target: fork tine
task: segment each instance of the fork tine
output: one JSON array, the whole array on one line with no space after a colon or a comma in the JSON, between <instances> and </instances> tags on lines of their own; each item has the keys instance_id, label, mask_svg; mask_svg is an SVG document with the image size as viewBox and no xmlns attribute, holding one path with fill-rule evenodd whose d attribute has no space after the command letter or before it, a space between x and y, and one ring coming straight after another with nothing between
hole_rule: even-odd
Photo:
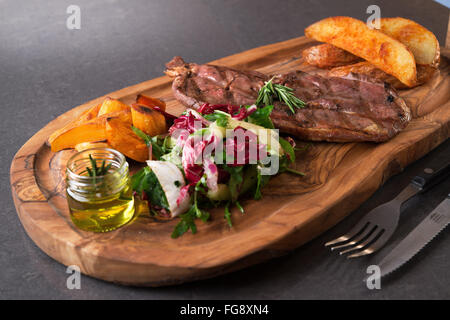
<instances>
[{"instance_id":1,"label":"fork tine","mask_svg":"<svg viewBox=\"0 0 450 320\"><path fill-rule=\"evenodd\" d=\"M374 226L370 227L370 223L367 223L361 231L347 242L343 244L331 247L332 252L333 251L338 249L356 245L362 241L367 237L369 236L371 231L373 227Z\"/></svg>"},{"instance_id":2,"label":"fork tine","mask_svg":"<svg viewBox=\"0 0 450 320\"><path fill-rule=\"evenodd\" d=\"M370 222L364 221L360 221L346 234L343 235L337 238L326 243L325 242L325 246L330 246L334 244L345 242L350 240L364 231L367 227L369 223Z\"/></svg>"},{"instance_id":3,"label":"fork tine","mask_svg":"<svg viewBox=\"0 0 450 320\"><path fill-rule=\"evenodd\" d=\"M363 250L348 256L347 258L353 258L360 257L362 256L371 254L381 248L387 241L390 237L390 235L386 234L386 230L383 229L379 235L376 239L374 239L373 243L369 245L366 249Z\"/></svg>"},{"instance_id":4,"label":"fork tine","mask_svg":"<svg viewBox=\"0 0 450 320\"><path fill-rule=\"evenodd\" d=\"M376 230L379 229L378 226L374 226L368 230L370 231L366 233L364 237L358 241L355 245L343 251L339 252L340 255L342 255L352 251L358 250L364 247L373 239L374 235L377 235Z\"/></svg>"},{"instance_id":5,"label":"fork tine","mask_svg":"<svg viewBox=\"0 0 450 320\"><path fill-rule=\"evenodd\" d=\"M384 232L384 229L380 230L378 227L377 231L372 234L372 236L363 243L354 248L355 249L351 251L358 251L354 253L347 256L347 259L355 258L360 256L367 255L360 252L366 251L367 253L372 252L373 249L372 249L371 245L375 243L380 237Z\"/></svg>"}]
</instances>

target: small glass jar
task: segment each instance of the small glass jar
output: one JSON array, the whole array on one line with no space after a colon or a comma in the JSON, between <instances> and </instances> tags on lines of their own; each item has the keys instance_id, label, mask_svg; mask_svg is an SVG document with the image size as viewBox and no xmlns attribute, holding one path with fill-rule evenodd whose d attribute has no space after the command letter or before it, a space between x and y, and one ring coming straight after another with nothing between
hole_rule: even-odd
<instances>
[{"instance_id":1,"label":"small glass jar","mask_svg":"<svg viewBox=\"0 0 450 320\"><path fill-rule=\"evenodd\" d=\"M71 157L67 163L66 176L66 193L72 221L78 227L83 230L97 232L105 232L114 230L130 221L133 217L135 209L128 164L124 156L119 152L113 149L107 148L92 148L80 152ZM95 162L97 167L100 168L104 162L105 167L112 164L106 174L98 176L90 176L88 168L92 171L92 163L89 155Z\"/></svg>"}]
</instances>

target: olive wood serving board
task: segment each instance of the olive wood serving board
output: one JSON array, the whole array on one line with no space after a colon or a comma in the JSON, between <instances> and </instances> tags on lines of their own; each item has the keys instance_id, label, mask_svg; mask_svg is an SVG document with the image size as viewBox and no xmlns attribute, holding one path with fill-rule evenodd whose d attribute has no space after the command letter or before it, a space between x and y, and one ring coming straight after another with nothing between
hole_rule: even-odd
<instances>
[{"instance_id":1,"label":"olive wood serving board","mask_svg":"<svg viewBox=\"0 0 450 320\"><path fill-rule=\"evenodd\" d=\"M246 210L243 216L237 209L232 212L233 228L229 228L223 217L223 207L211 211L212 218L208 223L197 222L198 232L194 235L189 232L176 240L169 237L178 220L162 221L142 213L123 227L108 233L90 233L77 229L71 222L65 196L64 172L66 161L73 151L51 152L45 141L49 135L88 108L97 104L108 95L129 104L141 93L165 99L169 113L180 114L185 108L175 100L171 92L171 79L165 76L140 83L103 96L79 106L59 116L34 135L15 155L10 170L12 194L19 217L28 235L48 255L65 265L77 265L84 274L107 281L136 286L163 286L212 277L246 267L286 253L312 239L336 224L372 195L390 176L401 171L404 167L423 156L448 138L450 118L450 86L448 50L443 48L440 69L428 83L416 88L399 92L412 110L414 118L405 130L389 141L381 144L367 143L311 143L306 150L297 152L297 159L294 168L307 173L305 177L283 174L274 177L263 191L263 198L258 201L250 199L241 202ZM286 41L257 48L217 60L211 63L244 69L252 69L267 73L275 73L298 69L310 72L319 72L301 62L301 50L317 43L303 36ZM136 168L137 164L131 161L131 166ZM303 147L307 142L298 142Z\"/></svg>"}]
</instances>

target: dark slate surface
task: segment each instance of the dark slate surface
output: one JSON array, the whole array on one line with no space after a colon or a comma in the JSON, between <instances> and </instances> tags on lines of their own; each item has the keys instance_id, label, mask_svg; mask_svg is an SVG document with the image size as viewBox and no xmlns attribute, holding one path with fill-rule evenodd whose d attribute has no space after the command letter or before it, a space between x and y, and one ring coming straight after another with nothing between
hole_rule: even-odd
<instances>
[{"instance_id":1,"label":"dark slate surface","mask_svg":"<svg viewBox=\"0 0 450 320\"><path fill-rule=\"evenodd\" d=\"M345 232L362 215L406 186L410 178L425 167L428 161L437 157L450 158L450 142L446 143L390 180L356 211L331 230L288 255L247 269L213 279L166 288L133 288L120 286L81 276L81 290L70 290L66 288L67 269L39 250L27 236L16 214L9 188L9 165L16 151L38 130L61 113L98 96L162 75L163 65L175 55L182 55L186 60L202 63L259 46L300 36L307 25L319 19L332 15L347 15L366 20L366 7L371 4L380 5L382 16L401 16L415 20L434 32L442 45L445 38L449 13L448 9L431 1L408 0L396 1L269 1L263 0L241 1L174 0L146 1L0 1L0 99L1 179L0 269L0 299L128 299L331 299L383 299L450 298L450 257L448 229L400 271L381 281L381 290L369 290L362 281L367 266L379 260L443 199L450 186L449 180L430 192L416 197L405 206L399 230L386 248L372 257L350 261L329 252L323 247L323 243ZM66 9L71 3L81 6L81 30L67 30L66 25Z\"/></svg>"}]
</instances>

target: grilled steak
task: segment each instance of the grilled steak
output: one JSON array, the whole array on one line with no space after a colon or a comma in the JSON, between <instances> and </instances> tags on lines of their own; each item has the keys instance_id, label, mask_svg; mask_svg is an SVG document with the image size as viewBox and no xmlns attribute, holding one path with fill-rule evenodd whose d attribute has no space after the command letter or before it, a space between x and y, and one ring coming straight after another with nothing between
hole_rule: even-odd
<instances>
[{"instance_id":1,"label":"grilled steak","mask_svg":"<svg viewBox=\"0 0 450 320\"><path fill-rule=\"evenodd\" d=\"M294 115L286 105L280 102L275 103L271 116L274 126L282 132L290 134L305 140L341 142L364 141L382 142L391 138L406 126L410 119L410 111L404 102L390 86L381 82L373 82L368 77L351 74L344 78L333 77L327 78L298 71L275 76L273 82L287 86L293 89L296 96L306 102L306 107L297 109ZM196 109L200 108L204 103L214 104L253 105L260 89L270 77L259 72L238 70L222 66L189 64L185 63L180 57L176 57L167 64L166 74L175 77L172 88L176 99L186 106Z\"/></svg>"}]
</instances>

